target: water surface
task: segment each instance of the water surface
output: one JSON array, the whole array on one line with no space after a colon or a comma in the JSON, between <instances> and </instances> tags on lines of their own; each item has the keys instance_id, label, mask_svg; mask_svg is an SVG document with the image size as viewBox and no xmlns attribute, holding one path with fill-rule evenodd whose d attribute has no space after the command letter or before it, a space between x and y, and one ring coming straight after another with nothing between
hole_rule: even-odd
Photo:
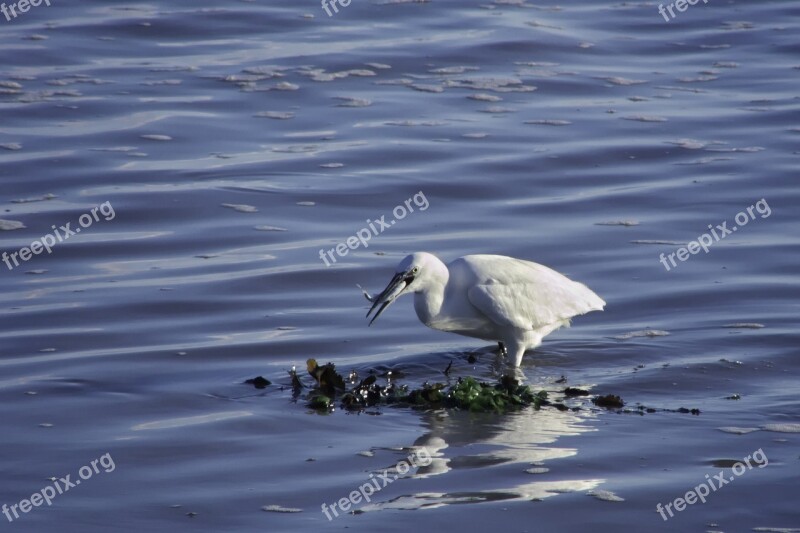
<instances>
[{"instance_id":1,"label":"water surface","mask_svg":"<svg viewBox=\"0 0 800 533\"><path fill-rule=\"evenodd\" d=\"M2 250L11 254L65 225L107 202L111 207L78 234L10 270L1 262L0 401L4 432L0 502L12 505L107 453L115 465L5 526L16 531L258 531L459 529L465 531L749 531L755 528L800 528L796 503L797 429L798 204L798 5L787 1L699 3L666 23L653 3L486 1L378 2L356 0L329 18L317 2L141 3L87 0L36 7L8 23L0 17L0 217L10 229L0 232ZM502 415L384 408L319 416L293 400L286 371L310 358L335 362L343 372L403 372L412 384L471 375L492 381L503 369L487 344L424 329L404 298L367 329L365 304L356 282L375 292L384 286L404 254L427 250L447 260L471 253L499 253L541 262L587 284L608 302L606 311L581 317L526 356L522 369L529 383L559 399L565 386L578 386L657 409L697 408L701 415L660 411L642 415L600 410L584 399L566 400L579 411L527 410ZM321 510L404 458L415 445L429 448L435 461L382 488L369 504L328 522ZM761 448L769 460L666 521L655 511L719 472ZM429 202L328 267L319 256L421 192ZM764 200L770 215L754 210L746 225L667 271L660 258ZM262 392L241 383L259 374L275 383ZM301 512L264 512L270 504Z\"/></svg>"}]
</instances>

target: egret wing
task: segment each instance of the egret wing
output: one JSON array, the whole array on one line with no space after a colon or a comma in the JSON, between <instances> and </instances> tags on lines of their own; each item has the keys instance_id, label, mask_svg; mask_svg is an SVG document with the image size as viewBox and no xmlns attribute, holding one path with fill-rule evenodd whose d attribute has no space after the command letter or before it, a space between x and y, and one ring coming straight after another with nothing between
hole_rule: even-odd
<instances>
[{"instance_id":1,"label":"egret wing","mask_svg":"<svg viewBox=\"0 0 800 533\"><path fill-rule=\"evenodd\" d=\"M562 321L595 310L603 309L605 302L584 285L573 281L553 270L540 264L498 256L467 256L459 266L469 272L474 280L467 292L469 302L496 324L523 329L535 329Z\"/></svg>"}]
</instances>

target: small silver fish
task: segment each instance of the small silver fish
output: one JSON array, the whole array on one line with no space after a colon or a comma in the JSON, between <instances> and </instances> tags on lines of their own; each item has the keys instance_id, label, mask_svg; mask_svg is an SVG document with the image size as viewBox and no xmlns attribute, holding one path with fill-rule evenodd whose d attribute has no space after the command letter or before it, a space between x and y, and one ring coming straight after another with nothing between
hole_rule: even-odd
<instances>
[{"instance_id":1,"label":"small silver fish","mask_svg":"<svg viewBox=\"0 0 800 533\"><path fill-rule=\"evenodd\" d=\"M369 293L358 284L355 285L360 289L367 300L371 303L375 301L375 297L370 295Z\"/></svg>"}]
</instances>

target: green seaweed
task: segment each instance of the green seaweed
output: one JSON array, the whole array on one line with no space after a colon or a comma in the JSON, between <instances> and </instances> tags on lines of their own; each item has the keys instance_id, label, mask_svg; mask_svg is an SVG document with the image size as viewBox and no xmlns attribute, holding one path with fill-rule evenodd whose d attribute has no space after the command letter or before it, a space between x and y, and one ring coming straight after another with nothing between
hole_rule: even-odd
<instances>
[{"instance_id":1,"label":"green seaweed","mask_svg":"<svg viewBox=\"0 0 800 533\"><path fill-rule=\"evenodd\" d=\"M307 404L309 408L320 410L331 410L334 405L333 400L329 397L322 394L316 394L309 399Z\"/></svg>"},{"instance_id":2,"label":"green seaweed","mask_svg":"<svg viewBox=\"0 0 800 533\"><path fill-rule=\"evenodd\" d=\"M472 377L462 377L449 387L442 383L425 383L419 388L409 390L407 386L394 384L390 379L386 386L380 385L375 375L371 375L362 380L350 390L346 390L345 381L331 362L320 367L314 359L309 359L307 363L308 372L315 380L317 386L308 393L306 406L319 411L329 411L333 409L334 400L339 392L339 402L342 408L350 410L359 410L380 405L401 406L424 409L437 408L457 409L475 412L503 412L531 406L536 409L549 404L546 391L534 393L529 386L521 385L512 376L503 376L495 385L479 381ZM295 381L297 376L292 374L294 390L298 390Z\"/></svg>"},{"instance_id":3,"label":"green seaweed","mask_svg":"<svg viewBox=\"0 0 800 533\"><path fill-rule=\"evenodd\" d=\"M377 373L371 370L370 375L348 390L347 383L353 384L358 378L358 373L352 370L346 380L337 372L334 363L328 363L321 366L313 359L308 359L307 369L314 382L313 386L305 386L294 368L289 373L293 400L299 400L304 389L308 391L302 398L308 407L322 414L332 412L335 408L337 400L341 408L350 411L362 411L371 407L384 406L407 407L415 409L450 409L489 413L501 413L531 407L536 410L546 406L561 411L583 409L579 407L570 407L559 401L549 401L547 391L534 392L529 386L520 384L512 375L501 376L496 383L488 383L472 377L459 377L455 383L450 384L425 382L418 388L410 389L408 385L397 383L397 378L404 378L402 371L394 370ZM626 402L616 394L592 395L588 390L569 387L561 391L566 399L588 397L597 408L604 408L620 413L640 414L662 412L700 415L700 410L681 407L677 409L662 408L657 409L637 404L636 409L625 409ZM245 382L258 388L263 388L272 383L260 376ZM567 379L562 377L555 383L565 383ZM452 367L450 363L444 374L449 374ZM379 384L378 379L385 380L386 385Z\"/></svg>"},{"instance_id":4,"label":"green seaweed","mask_svg":"<svg viewBox=\"0 0 800 533\"><path fill-rule=\"evenodd\" d=\"M503 376L498 383L493 385L479 381L471 377L459 378L458 382L442 393L443 388L435 389L436 395L429 394L426 396L420 396L430 404L442 403L445 407L462 409L477 412L485 412L489 411L500 412L531 406L538 410L542 405L547 405L547 394L544 390L534 394L529 386L524 386L508 376Z\"/></svg>"}]
</instances>

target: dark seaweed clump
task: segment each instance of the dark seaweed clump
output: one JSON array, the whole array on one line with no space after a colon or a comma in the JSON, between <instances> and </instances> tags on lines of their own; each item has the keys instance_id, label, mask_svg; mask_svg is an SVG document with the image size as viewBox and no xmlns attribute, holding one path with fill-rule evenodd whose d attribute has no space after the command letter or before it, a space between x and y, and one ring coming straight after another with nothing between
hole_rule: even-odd
<instances>
[{"instance_id":1,"label":"dark seaweed clump","mask_svg":"<svg viewBox=\"0 0 800 533\"><path fill-rule=\"evenodd\" d=\"M319 365L316 360L310 358L307 362L307 371L314 384L306 386L293 368L289 373L294 400L303 399L307 406L320 412L331 412L337 404L347 411L359 411L378 406L396 406L423 409L456 409L477 412L505 412L531 407L537 410L546 406L562 411L570 410L580 411L582 407L570 407L559 401L549 401L547 391L534 392L528 385L522 385L511 376L503 376L495 383L487 383L471 377L459 377L454 384L433 383L425 382L418 388L411 388L407 385L397 383L395 379L404 377L401 372L389 372L380 377L386 378L386 385L378 384L378 376L373 374L359 381L355 370L346 379L337 372L334 363ZM611 394L593 396L588 390L568 387L562 391L565 399L587 397L597 407L620 413L639 414L665 412L700 415L700 409L674 408L653 408L638 404L632 409L626 407L626 402L619 396ZM272 383L260 376L245 382L259 389L265 388ZM449 377L452 362L443 373ZM563 377L555 383L563 383L567 380Z\"/></svg>"},{"instance_id":2,"label":"dark seaweed clump","mask_svg":"<svg viewBox=\"0 0 800 533\"><path fill-rule=\"evenodd\" d=\"M531 406L536 409L549 404L545 390L535 393L528 386L520 385L518 381L509 376L504 376L495 384L481 382L471 377L459 378L456 383L449 386L441 383L424 383L420 388L412 389L405 385L398 385L389 379L387 385L380 385L375 375L368 376L351 389L347 390L344 379L336 371L332 363L321 366L311 358L307 363L309 374L315 379L316 385L307 395L307 406L317 410L333 409L337 395L342 408L350 410L360 410L365 408L383 405L405 406L424 409L435 408L446 408L466 410L477 412L502 412ZM293 376L293 380L298 379L296 373L290 372Z\"/></svg>"},{"instance_id":3,"label":"dark seaweed clump","mask_svg":"<svg viewBox=\"0 0 800 533\"><path fill-rule=\"evenodd\" d=\"M258 376L258 377L251 379L245 381L246 384L252 384L257 389L263 389L272 383L262 376Z\"/></svg>"}]
</instances>

